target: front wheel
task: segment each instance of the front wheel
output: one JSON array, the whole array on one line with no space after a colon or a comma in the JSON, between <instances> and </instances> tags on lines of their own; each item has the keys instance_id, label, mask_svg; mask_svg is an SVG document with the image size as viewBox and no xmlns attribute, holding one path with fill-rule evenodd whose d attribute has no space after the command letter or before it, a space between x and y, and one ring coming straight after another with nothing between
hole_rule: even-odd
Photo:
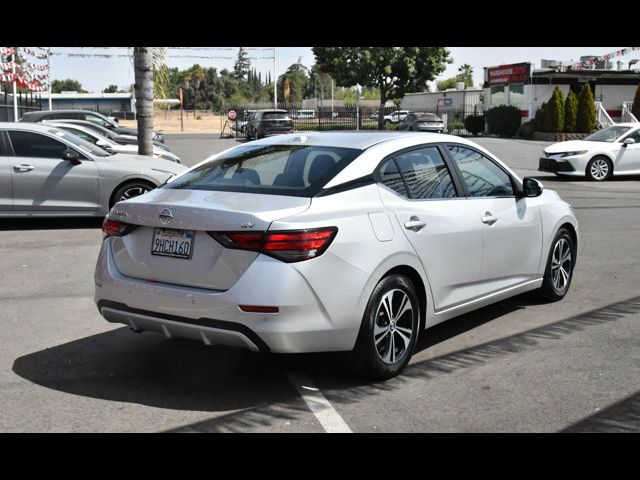
<instances>
[{"instance_id":1,"label":"front wheel","mask_svg":"<svg viewBox=\"0 0 640 480\"><path fill-rule=\"evenodd\" d=\"M602 156L592 158L587 165L586 170L586 175L589 180L594 181L602 181L606 180L611 176L613 168L611 163L609 159Z\"/></svg>"},{"instance_id":2,"label":"front wheel","mask_svg":"<svg viewBox=\"0 0 640 480\"><path fill-rule=\"evenodd\" d=\"M381 280L375 288L369 300L364 314L360 331L353 353L355 366L360 373L371 379L382 380L396 376L404 369L412 356L418 334L419 318L419 301L413 284L407 277L397 274L393 274Z\"/></svg>"},{"instance_id":3,"label":"front wheel","mask_svg":"<svg viewBox=\"0 0 640 480\"><path fill-rule=\"evenodd\" d=\"M128 182L119 187L112 195L109 207L110 208L118 202L127 200L143 194L153 190L155 186L143 181L131 181L133 182Z\"/></svg>"},{"instance_id":4,"label":"front wheel","mask_svg":"<svg viewBox=\"0 0 640 480\"><path fill-rule=\"evenodd\" d=\"M566 228L560 228L556 234L551 245L542 286L539 291L540 294L543 299L551 302L561 300L568 292L571 282L576 259L575 246L573 239L569 232Z\"/></svg>"}]
</instances>

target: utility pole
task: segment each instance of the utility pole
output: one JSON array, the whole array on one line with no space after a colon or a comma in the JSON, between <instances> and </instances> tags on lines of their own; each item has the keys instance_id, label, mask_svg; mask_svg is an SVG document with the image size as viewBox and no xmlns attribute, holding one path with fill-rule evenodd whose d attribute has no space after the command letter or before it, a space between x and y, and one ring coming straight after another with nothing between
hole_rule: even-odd
<instances>
[{"instance_id":1,"label":"utility pole","mask_svg":"<svg viewBox=\"0 0 640 480\"><path fill-rule=\"evenodd\" d=\"M276 63L276 48L274 45L273 50L273 61L274 81L274 108L277 109L277 84Z\"/></svg>"},{"instance_id":2,"label":"utility pole","mask_svg":"<svg viewBox=\"0 0 640 480\"><path fill-rule=\"evenodd\" d=\"M12 62L13 84L13 94L14 112L14 116L13 121L16 122L18 121L18 111L17 100L16 71L16 67L15 65L17 49L19 47L14 47L14 52L12 55Z\"/></svg>"},{"instance_id":3,"label":"utility pole","mask_svg":"<svg viewBox=\"0 0 640 480\"><path fill-rule=\"evenodd\" d=\"M49 111L53 110L52 109L52 101L51 94L52 96L51 85L51 73L50 64L51 52L50 48L48 48L47 53L47 68L49 77L48 78L48 101Z\"/></svg>"}]
</instances>

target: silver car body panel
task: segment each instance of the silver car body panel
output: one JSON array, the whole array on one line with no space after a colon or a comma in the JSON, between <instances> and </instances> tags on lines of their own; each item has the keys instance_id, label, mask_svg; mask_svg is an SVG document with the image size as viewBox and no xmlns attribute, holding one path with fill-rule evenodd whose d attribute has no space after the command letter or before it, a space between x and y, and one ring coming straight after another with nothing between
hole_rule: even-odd
<instances>
[{"instance_id":1,"label":"silver car body panel","mask_svg":"<svg viewBox=\"0 0 640 480\"><path fill-rule=\"evenodd\" d=\"M149 263L150 236L134 237L136 230L121 238L111 237L104 240L95 271L95 300L105 317L127 319L127 311L145 316L145 322L158 321L153 330L180 336L180 331L165 322L170 321L189 329L188 336L212 343L208 328L219 328L215 321L246 328L257 336L248 340L256 346L263 341L269 351L290 353L349 350L355 345L364 310L375 286L389 271L399 268L414 275L423 284L426 301L423 326L428 327L461 314L540 286L553 236L561 225L568 224L578 233L578 225L570 206L549 189L536 198L483 199L409 200L375 182L363 186L313 198L223 192L159 189L115 206L111 214L117 219L142 225L138 231L163 225L158 213L164 208L172 209L174 228L194 229L206 236L205 230L239 230L244 222L254 223L256 230L293 230L337 226L338 232L332 244L320 257L289 264L260 253L244 252L245 256L228 256L218 275L208 276L228 250L195 236L195 250L202 246L206 253L196 261L170 258L159 264ZM408 133L319 134L311 132L263 139L260 144L284 143L360 148L365 151L324 186L331 187L372 174L385 156L411 146L442 142L470 145L498 161L493 155L470 141L447 135ZM410 214L420 215L428 225L420 232L409 231L403 224ZM239 305L278 306L278 313L251 313L240 310ZM488 226L480 221L484 208L494 209L500 227ZM139 270L152 267L147 276ZM521 180L506 167L517 183ZM202 337L192 331L201 327ZM216 342L229 343L219 335Z\"/></svg>"},{"instance_id":2,"label":"silver car body panel","mask_svg":"<svg viewBox=\"0 0 640 480\"><path fill-rule=\"evenodd\" d=\"M27 131L47 136L61 142L81 155L81 162L75 165L60 158L24 157L0 157L0 195L9 190L7 177L11 180L11 206L0 206L0 217L41 216L105 216L109 210L109 203L114 192L117 188L128 181L142 180L156 186L185 170L186 167L171 161L151 157L119 153L104 157L89 154L66 139L56 135L56 128L51 125L32 123L1 123L0 132L11 130Z\"/></svg>"}]
</instances>

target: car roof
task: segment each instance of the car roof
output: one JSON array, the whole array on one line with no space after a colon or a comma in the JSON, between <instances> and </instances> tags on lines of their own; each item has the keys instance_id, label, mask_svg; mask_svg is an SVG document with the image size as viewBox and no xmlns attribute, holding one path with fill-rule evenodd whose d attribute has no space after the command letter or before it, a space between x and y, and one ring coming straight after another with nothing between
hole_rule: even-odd
<instances>
[{"instance_id":1,"label":"car roof","mask_svg":"<svg viewBox=\"0 0 640 480\"><path fill-rule=\"evenodd\" d=\"M353 148L364 150L374 145L395 140L415 137L416 144L424 143L447 142L455 141L459 143L473 144L462 138L443 134L420 132L391 131L387 132L375 131L347 132L319 132L307 131L299 133L279 135L251 142L251 144L277 145L302 144L312 146L327 146Z\"/></svg>"},{"instance_id":2,"label":"car roof","mask_svg":"<svg viewBox=\"0 0 640 480\"><path fill-rule=\"evenodd\" d=\"M616 123L610 126L614 126L633 127L640 127L640 122L626 122L622 123Z\"/></svg>"}]
</instances>

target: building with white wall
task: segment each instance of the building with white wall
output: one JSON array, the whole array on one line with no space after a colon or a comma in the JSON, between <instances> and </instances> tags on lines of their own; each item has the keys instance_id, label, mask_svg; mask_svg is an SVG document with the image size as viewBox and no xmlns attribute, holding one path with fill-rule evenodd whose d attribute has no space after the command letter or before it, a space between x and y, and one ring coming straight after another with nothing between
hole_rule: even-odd
<instances>
[{"instance_id":1,"label":"building with white wall","mask_svg":"<svg viewBox=\"0 0 640 480\"><path fill-rule=\"evenodd\" d=\"M485 68L484 85L484 106L485 110L498 105L513 105L519 109L524 120L532 119L539 107L550 99L554 89L557 85L565 96L572 90L577 95L586 83L590 85L596 102L600 102L611 118L615 121L621 117L623 103L632 102L640 81L640 72L630 70L588 69L561 71L553 68L533 69L532 63L520 63Z\"/></svg>"}]
</instances>

